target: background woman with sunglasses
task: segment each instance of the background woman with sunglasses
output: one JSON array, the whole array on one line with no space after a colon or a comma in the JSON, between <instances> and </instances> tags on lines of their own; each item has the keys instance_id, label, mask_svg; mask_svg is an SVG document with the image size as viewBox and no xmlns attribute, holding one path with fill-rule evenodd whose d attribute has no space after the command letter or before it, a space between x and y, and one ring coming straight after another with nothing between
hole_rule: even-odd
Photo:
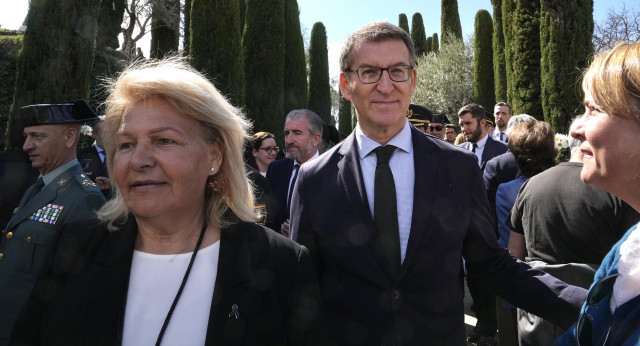
<instances>
[{"instance_id":1,"label":"background woman with sunglasses","mask_svg":"<svg viewBox=\"0 0 640 346\"><path fill-rule=\"evenodd\" d=\"M622 199L640 212L640 41L632 44L620 43L594 60L585 74L582 84L585 95L584 101L585 111L570 135L583 142L580 148L584 155L584 163L580 178L587 184L598 186ZM556 345L640 345L640 228L635 224L612 249L606 257L596 275L579 319L574 327L557 341Z\"/></svg>"}]
</instances>

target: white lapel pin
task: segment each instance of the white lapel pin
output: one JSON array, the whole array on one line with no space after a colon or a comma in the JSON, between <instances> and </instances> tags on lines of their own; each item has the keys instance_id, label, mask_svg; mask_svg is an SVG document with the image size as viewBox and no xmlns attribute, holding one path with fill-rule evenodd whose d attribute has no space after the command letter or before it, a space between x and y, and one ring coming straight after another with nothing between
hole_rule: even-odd
<instances>
[{"instance_id":1,"label":"white lapel pin","mask_svg":"<svg viewBox=\"0 0 640 346\"><path fill-rule=\"evenodd\" d=\"M239 315L238 306L237 304L233 304L232 306L232 310L230 314L229 313L229 317L235 316L236 319L238 319Z\"/></svg>"}]
</instances>

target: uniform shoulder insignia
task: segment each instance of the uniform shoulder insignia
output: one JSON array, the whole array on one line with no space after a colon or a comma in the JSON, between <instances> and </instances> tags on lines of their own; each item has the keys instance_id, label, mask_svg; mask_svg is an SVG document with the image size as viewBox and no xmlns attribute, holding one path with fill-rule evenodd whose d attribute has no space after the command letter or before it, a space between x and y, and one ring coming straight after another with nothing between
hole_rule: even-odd
<instances>
[{"instance_id":1,"label":"uniform shoulder insignia","mask_svg":"<svg viewBox=\"0 0 640 346\"><path fill-rule=\"evenodd\" d=\"M96 183L92 180L85 174L79 174L81 175L76 175L75 178L79 183L82 186L83 190L88 192L93 191L97 191L99 192L100 190Z\"/></svg>"}]
</instances>

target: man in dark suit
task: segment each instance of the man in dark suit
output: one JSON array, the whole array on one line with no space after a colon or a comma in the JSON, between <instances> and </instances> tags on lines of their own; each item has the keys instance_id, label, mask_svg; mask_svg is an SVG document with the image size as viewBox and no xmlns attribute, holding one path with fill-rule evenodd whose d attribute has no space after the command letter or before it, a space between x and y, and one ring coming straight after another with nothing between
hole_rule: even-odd
<instances>
[{"instance_id":1,"label":"man in dark suit","mask_svg":"<svg viewBox=\"0 0 640 346\"><path fill-rule=\"evenodd\" d=\"M293 239L307 247L315 261L322 292L324 318L335 338L343 345L466 345L465 334L461 257L465 258L469 278L486 284L513 303L539 312L565 327L574 321L587 293L584 289L573 287L532 269L517 261L498 245L494 234L486 194L476 159L471 153L424 134L411 127L405 116L416 85L415 50L410 35L390 23L371 23L356 31L345 41L340 60L340 87L344 97L355 105L358 116L357 128L343 141L315 160L301 167L292 199L291 228Z\"/></svg>"},{"instance_id":2,"label":"man in dark suit","mask_svg":"<svg viewBox=\"0 0 640 346\"><path fill-rule=\"evenodd\" d=\"M478 163L481 169L484 170L486 163L492 158L504 153L508 150L506 143L493 140L488 134L485 127L486 121L486 113L482 106L475 104L468 104L461 108L458 113L460 126L468 142L458 145L465 149L470 150L475 153L478 158Z\"/></svg>"},{"instance_id":3,"label":"man in dark suit","mask_svg":"<svg viewBox=\"0 0 640 346\"><path fill-rule=\"evenodd\" d=\"M73 103L27 106L22 108L18 119L24 128L25 142L22 149L28 153L33 168L39 170L40 174L37 183L28 188L0 237L0 308L0 346L7 343L15 319L33 286L36 276L53 246L57 232L71 221L94 218L96 210L104 203L105 199L95 183L84 174L76 158L76 149L81 123L94 121L98 118L83 100Z\"/></svg>"},{"instance_id":4,"label":"man in dark suit","mask_svg":"<svg viewBox=\"0 0 640 346\"><path fill-rule=\"evenodd\" d=\"M296 181L299 167L304 163L319 156L318 148L322 139L323 129L323 121L316 113L308 109L298 109L290 112L286 117L284 131L284 138L286 158L272 162L268 168L266 177L271 187L272 199L267 205L267 227L280 232L289 237L290 196Z\"/></svg>"},{"instance_id":5,"label":"man in dark suit","mask_svg":"<svg viewBox=\"0 0 640 346\"><path fill-rule=\"evenodd\" d=\"M111 190L111 186L105 161L106 157L103 143L101 127L103 119L102 116L92 127L92 135L96 141L89 147L84 149L78 153L78 160L83 170L98 186L107 199L110 199Z\"/></svg>"}]
</instances>

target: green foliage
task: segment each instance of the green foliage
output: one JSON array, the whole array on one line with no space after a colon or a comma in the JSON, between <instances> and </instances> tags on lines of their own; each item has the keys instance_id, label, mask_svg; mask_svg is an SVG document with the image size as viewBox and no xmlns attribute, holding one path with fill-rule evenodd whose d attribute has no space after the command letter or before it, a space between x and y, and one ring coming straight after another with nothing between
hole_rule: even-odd
<instances>
[{"instance_id":1,"label":"green foliage","mask_svg":"<svg viewBox=\"0 0 640 346\"><path fill-rule=\"evenodd\" d=\"M192 4L193 0L185 0L183 16L184 16L183 49L183 53L186 57L190 55L190 44L191 36L190 32L191 22L191 12Z\"/></svg>"},{"instance_id":2,"label":"green foliage","mask_svg":"<svg viewBox=\"0 0 640 346\"><path fill-rule=\"evenodd\" d=\"M444 45L445 41L450 37L448 34L449 32L453 34L453 37L463 40L462 33L462 29L458 9L458 4L457 0L442 0L441 5L441 32L443 36L443 40L442 44Z\"/></svg>"},{"instance_id":3,"label":"green foliage","mask_svg":"<svg viewBox=\"0 0 640 346\"><path fill-rule=\"evenodd\" d=\"M150 58L157 59L161 59L167 56L175 55L178 51L180 31L180 0L163 0L165 1L153 3L153 9L151 25L151 37Z\"/></svg>"},{"instance_id":4,"label":"green foliage","mask_svg":"<svg viewBox=\"0 0 640 346\"><path fill-rule=\"evenodd\" d=\"M505 101L510 104L512 104L512 97L509 91L513 89L513 82L514 78L512 76L513 72L513 55L512 51L513 31L513 27L512 23L513 19L513 15L516 5L514 0L492 0L494 3L494 9L498 8L496 3L500 2L501 12L501 21L503 36L503 47L497 47L496 49L503 48L500 50L504 53L505 71L505 78L506 84L501 84L501 86L505 86L504 95L497 95L496 99L500 101ZM501 78L501 76L494 73L494 78ZM498 94L498 85L496 81L496 91ZM494 66L499 66L499 64L494 64ZM504 96L501 99L500 96Z\"/></svg>"},{"instance_id":5,"label":"green foliage","mask_svg":"<svg viewBox=\"0 0 640 346\"><path fill-rule=\"evenodd\" d=\"M467 44L450 33L443 42L438 55L433 52L417 59L417 87L412 99L412 103L423 105L434 112L445 114L452 123L457 123L457 112L463 106L473 101L473 52L471 44Z\"/></svg>"},{"instance_id":6,"label":"green foliage","mask_svg":"<svg viewBox=\"0 0 640 346\"><path fill-rule=\"evenodd\" d=\"M285 43L284 82L284 115L292 110L306 107L307 103L307 81L306 60L304 48L304 43L301 30L297 0L285 0Z\"/></svg>"},{"instance_id":7,"label":"green foliage","mask_svg":"<svg viewBox=\"0 0 640 346\"><path fill-rule=\"evenodd\" d=\"M493 19L493 38L492 42L493 50L494 85L495 93L495 98L497 102L505 102L507 99L507 83L505 59L505 38L503 30L502 17L502 0L492 0L494 18Z\"/></svg>"},{"instance_id":8,"label":"green foliage","mask_svg":"<svg viewBox=\"0 0 640 346\"><path fill-rule=\"evenodd\" d=\"M398 26L404 30L406 31L404 32L410 33L408 22L408 19L405 13L400 13L399 18L399 22Z\"/></svg>"},{"instance_id":9,"label":"green foliage","mask_svg":"<svg viewBox=\"0 0 640 346\"><path fill-rule=\"evenodd\" d=\"M239 7L240 21L240 31L241 35L244 35L245 25L245 21L247 0L238 0Z\"/></svg>"},{"instance_id":10,"label":"green foliage","mask_svg":"<svg viewBox=\"0 0 640 346\"><path fill-rule=\"evenodd\" d=\"M434 51L432 50L433 42L433 37L430 36L426 38L425 51L426 51L425 54Z\"/></svg>"},{"instance_id":11,"label":"green foliage","mask_svg":"<svg viewBox=\"0 0 640 346\"><path fill-rule=\"evenodd\" d=\"M285 115L283 110L284 90L284 59L285 45L284 0L265 1L261 0L246 0L246 10L244 39L244 48L246 87L245 109L249 116L254 122L254 131L266 131L278 134L282 133Z\"/></svg>"},{"instance_id":12,"label":"green foliage","mask_svg":"<svg viewBox=\"0 0 640 346\"><path fill-rule=\"evenodd\" d=\"M416 12L412 17L411 36L412 40L413 40L416 52L416 56L420 56L425 54L428 52L427 41L423 20L421 14Z\"/></svg>"},{"instance_id":13,"label":"green foliage","mask_svg":"<svg viewBox=\"0 0 640 346\"><path fill-rule=\"evenodd\" d=\"M242 57L242 51L239 27L239 21L238 4L236 0L220 0L216 1L202 0L193 0L191 16L191 39L190 48L191 64L197 69L206 74L222 94L228 97L234 106L240 106L244 104L245 91L244 68Z\"/></svg>"},{"instance_id":14,"label":"green foliage","mask_svg":"<svg viewBox=\"0 0 640 346\"><path fill-rule=\"evenodd\" d=\"M436 52L436 54L439 50L439 41L438 34L436 33L434 33L432 37L432 44L431 51Z\"/></svg>"},{"instance_id":15,"label":"green foliage","mask_svg":"<svg viewBox=\"0 0 640 346\"><path fill-rule=\"evenodd\" d=\"M16 67L18 51L21 49L23 38L21 34L15 35L11 32L0 30L0 151L4 149L5 145L5 134L7 126L7 122L13 100L13 93L15 85L16 75Z\"/></svg>"},{"instance_id":16,"label":"green foliage","mask_svg":"<svg viewBox=\"0 0 640 346\"><path fill-rule=\"evenodd\" d=\"M125 9L125 0L101 0L99 16L97 25L96 50L100 50L104 51L107 47L114 49L119 48L118 36L121 30L121 26Z\"/></svg>"},{"instance_id":17,"label":"green foliage","mask_svg":"<svg viewBox=\"0 0 640 346\"><path fill-rule=\"evenodd\" d=\"M108 48L103 51L96 51L90 79L90 96L88 102L90 106L100 114L104 114L104 103L108 95L103 85L104 79L109 79L116 78L118 74L126 67L129 61L129 56L123 52Z\"/></svg>"},{"instance_id":18,"label":"green foliage","mask_svg":"<svg viewBox=\"0 0 640 346\"><path fill-rule=\"evenodd\" d=\"M340 95L338 119L339 123L338 124L338 129L341 134L345 136L349 134L353 130L352 119L352 115L351 108L352 110L351 101L347 100L341 95Z\"/></svg>"},{"instance_id":19,"label":"green foliage","mask_svg":"<svg viewBox=\"0 0 640 346\"><path fill-rule=\"evenodd\" d=\"M16 84L13 111L23 106L36 103L54 103L77 99L86 99L89 95L89 83L94 57L94 49L100 0L71 0L67 1L51 0L31 0L27 20L27 25L22 48L18 56ZM11 132L8 140L11 148L19 146L22 138L19 133ZM9 126L13 125L13 119L10 115Z\"/></svg>"},{"instance_id":20,"label":"green foliage","mask_svg":"<svg viewBox=\"0 0 640 346\"><path fill-rule=\"evenodd\" d=\"M581 111L580 105L583 98L580 86L581 71L587 67L589 58L593 55L594 48L591 40L594 26L592 14L593 8L593 0L577 0L573 1L553 0L541 0L541 9L540 35L541 45L541 79L542 101L545 119L558 132L567 133L571 119Z\"/></svg>"},{"instance_id":21,"label":"green foliage","mask_svg":"<svg viewBox=\"0 0 640 346\"><path fill-rule=\"evenodd\" d=\"M493 33L493 22L491 16L487 10L479 10L476 15L475 22L474 47L474 96L475 102L481 105L487 110L493 109L495 102L494 80L493 57L492 39Z\"/></svg>"},{"instance_id":22,"label":"green foliage","mask_svg":"<svg viewBox=\"0 0 640 346\"><path fill-rule=\"evenodd\" d=\"M505 12L507 8L505 4L511 2L506 0L503 4L503 28L510 27L510 35L505 35L505 50L510 52L510 57L507 61L507 76L508 84L507 97L514 114L524 113L532 115L537 119L543 120L542 102L541 98L540 61L541 57L540 48L540 1L517 0L509 21L506 20Z\"/></svg>"},{"instance_id":23,"label":"green foliage","mask_svg":"<svg viewBox=\"0 0 640 346\"><path fill-rule=\"evenodd\" d=\"M329 77L328 54L326 30L322 22L316 22L312 27L309 51L309 85L308 108L316 112L322 119L325 123L330 124L331 112L331 101Z\"/></svg>"}]
</instances>

